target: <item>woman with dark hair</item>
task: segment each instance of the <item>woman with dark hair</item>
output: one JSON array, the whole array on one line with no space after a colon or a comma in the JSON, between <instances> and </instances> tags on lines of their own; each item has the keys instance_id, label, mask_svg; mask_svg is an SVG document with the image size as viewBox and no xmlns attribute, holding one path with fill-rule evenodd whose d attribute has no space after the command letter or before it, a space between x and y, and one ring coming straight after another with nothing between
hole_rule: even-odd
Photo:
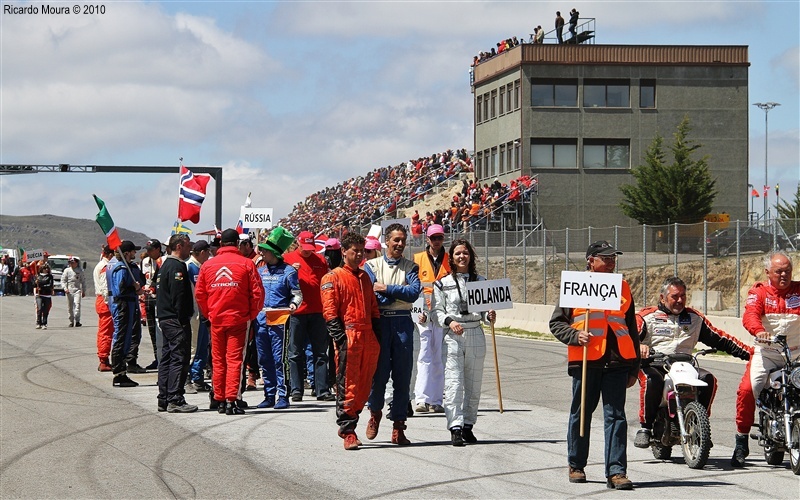
<instances>
[{"instance_id":1,"label":"woman with dark hair","mask_svg":"<svg viewBox=\"0 0 800 500\"><path fill-rule=\"evenodd\" d=\"M456 239L451 245L449 251L449 260L451 274L434 283L432 305L432 316L434 321L444 329L445 372L445 388L444 407L453 446L463 446L467 443L477 443L477 439L473 433L473 427L476 422L481 390L486 345L481 320L492 322L496 319L496 312L492 309L485 314L468 312L466 282L486 280L476 272L476 253L471 244L465 239Z\"/></svg>"},{"instance_id":2,"label":"woman with dark hair","mask_svg":"<svg viewBox=\"0 0 800 500\"><path fill-rule=\"evenodd\" d=\"M52 297L54 285L54 280L51 274L49 265L46 264L41 266L35 280L35 290L37 317L36 324L38 329L47 329L47 325L49 312L52 306Z\"/></svg>"}]
</instances>

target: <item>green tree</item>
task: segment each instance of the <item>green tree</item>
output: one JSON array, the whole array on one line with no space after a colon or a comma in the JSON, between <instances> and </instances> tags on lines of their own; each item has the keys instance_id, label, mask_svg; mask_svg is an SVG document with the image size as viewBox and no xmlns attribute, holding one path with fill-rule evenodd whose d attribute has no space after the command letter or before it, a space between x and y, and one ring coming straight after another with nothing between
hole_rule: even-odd
<instances>
[{"instance_id":1,"label":"green tree","mask_svg":"<svg viewBox=\"0 0 800 500\"><path fill-rule=\"evenodd\" d=\"M692 159L693 154L703 145L693 143L688 137L691 128L688 116L681 121L674 135L674 141L670 149L673 159L672 164L666 165L662 136L657 135L646 151L643 164L633 168L631 172L636 182L619 186L624 198L619 206L625 215L636 220L641 224L658 225L669 223L694 223L702 221L707 214L711 212L716 195L715 180L711 178L706 156L696 160Z\"/></svg>"},{"instance_id":2,"label":"green tree","mask_svg":"<svg viewBox=\"0 0 800 500\"><path fill-rule=\"evenodd\" d=\"M784 230L788 234L793 234L800 231L799 227L800 211L800 185L799 183L797 189L794 195L794 199L791 203L779 198L776 206L779 221Z\"/></svg>"}]
</instances>

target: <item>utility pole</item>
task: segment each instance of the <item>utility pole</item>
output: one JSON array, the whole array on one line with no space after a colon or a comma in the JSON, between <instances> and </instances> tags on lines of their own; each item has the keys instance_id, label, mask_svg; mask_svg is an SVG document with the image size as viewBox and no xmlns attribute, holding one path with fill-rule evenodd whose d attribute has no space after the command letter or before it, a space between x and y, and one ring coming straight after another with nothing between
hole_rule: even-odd
<instances>
[{"instance_id":1,"label":"utility pole","mask_svg":"<svg viewBox=\"0 0 800 500\"><path fill-rule=\"evenodd\" d=\"M764 222L768 217L769 206L768 203L768 126L768 114L770 110L780 105L780 103L772 102L767 102L765 103L756 103L752 104L762 109L765 113L765 163L764 196Z\"/></svg>"}]
</instances>

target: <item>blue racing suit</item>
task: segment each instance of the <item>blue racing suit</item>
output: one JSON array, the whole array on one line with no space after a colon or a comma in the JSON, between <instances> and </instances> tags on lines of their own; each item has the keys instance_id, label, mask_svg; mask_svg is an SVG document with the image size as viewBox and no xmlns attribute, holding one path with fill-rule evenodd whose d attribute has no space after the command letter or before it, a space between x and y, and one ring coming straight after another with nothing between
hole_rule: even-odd
<instances>
[{"instance_id":1,"label":"blue racing suit","mask_svg":"<svg viewBox=\"0 0 800 500\"><path fill-rule=\"evenodd\" d=\"M199 311L199 307L194 308L198 311L199 321L194 358L190 366L189 381L201 384L204 382L204 370L208 363L210 338L209 321ZM196 284L200 269L200 263L192 257L187 262L188 272L193 291Z\"/></svg>"},{"instance_id":2,"label":"blue racing suit","mask_svg":"<svg viewBox=\"0 0 800 500\"><path fill-rule=\"evenodd\" d=\"M276 395L280 398L288 398L289 392L288 344L289 334L287 312L270 312L270 309L287 309L291 304L300 305L302 298L297 271L291 266L281 260L277 264L264 266L258 269L265 291L264 308L257 317L256 347L264 385L265 399L274 401Z\"/></svg>"},{"instance_id":3,"label":"blue racing suit","mask_svg":"<svg viewBox=\"0 0 800 500\"><path fill-rule=\"evenodd\" d=\"M141 315L138 297L135 287L135 282L142 283L141 271L133 261L129 263L130 273L122 261L116 261L113 265L109 265L107 272L107 280L110 297L109 308L113 318L114 332L112 341L111 358L112 371L115 376L126 374L127 370L127 359L133 338L141 335Z\"/></svg>"},{"instance_id":4,"label":"blue racing suit","mask_svg":"<svg viewBox=\"0 0 800 500\"><path fill-rule=\"evenodd\" d=\"M382 330L380 355L368 402L371 411L380 411L384 407L386 386L390 377L392 378L393 398L388 418L393 421L404 422L407 418L407 411L410 395L410 384L413 366L416 361L413 356L414 348L414 332L415 326L411 316L412 303L419 297L421 290L418 265L412 261L403 257L396 260L383 256L368 261L364 267L371 281L386 284L387 290L383 293L376 293Z\"/></svg>"}]
</instances>

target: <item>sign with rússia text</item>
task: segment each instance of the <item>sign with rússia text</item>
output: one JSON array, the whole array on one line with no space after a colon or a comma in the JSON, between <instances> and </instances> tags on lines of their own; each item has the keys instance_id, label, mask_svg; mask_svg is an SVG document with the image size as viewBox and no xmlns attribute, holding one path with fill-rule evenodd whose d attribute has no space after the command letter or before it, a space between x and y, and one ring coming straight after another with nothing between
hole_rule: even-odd
<instances>
[{"instance_id":1,"label":"sign with r\u00fassia text","mask_svg":"<svg viewBox=\"0 0 800 500\"><path fill-rule=\"evenodd\" d=\"M273 227L273 208L256 208L242 207L240 213L240 220L242 220L244 228L265 228L269 229Z\"/></svg>"},{"instance_id":2,"label":"sign with r\u00fassia text","mask_svg":"<svg viewBox=\"0 0 800 500\"><path fill-rule=\"evenodd\" d=\"M584 308L600 310L620 310L622 290L622 275L617 273L606 273L562 271L561 276L559 306L567 308Z\"/></svg>"},{"instance_id":3,"label":"sign with r\u00fassia text","mask_svg":"<svg viewBox=\"0 0 800 500\"><path fill-rule=\"evenodd\" d=\"M513 304L510 290L511 284L509 277L503 279L467 282L466 289L466 298L469 312L482 312L492 310L509 309L513 308Z\"/></svg>"}]
</instances>

